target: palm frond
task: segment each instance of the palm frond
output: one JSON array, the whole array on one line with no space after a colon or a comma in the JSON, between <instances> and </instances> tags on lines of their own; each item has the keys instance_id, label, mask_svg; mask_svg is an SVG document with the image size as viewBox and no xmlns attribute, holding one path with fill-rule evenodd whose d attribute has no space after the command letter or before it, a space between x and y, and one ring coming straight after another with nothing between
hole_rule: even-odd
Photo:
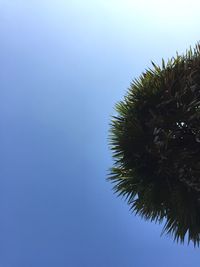
<instances>
[{"instance_id":1,"label":"palm frond","mask_svg":"<svg viewBox=\"0 0 200 267\"><path fill-rule=\"evenodd\" d=\"M165 62L162 58L161 67L151 61L153 68L147 68L141 76L133 80L124 99L116 104L115 108L117 115L113 116L110 124L109 139L109 146L113 153L114 165L110 170L109 180L114 184L114 190L117 195L123 197L130 206L131 211L147 220L159 222L166 221L162 232L172 235L175 241L184 242L186 236L195 246L199 245L200 239L200 119L200 43L197 43L194 49L190 47L183 56L178 54Z\"/></svg>"}]
</instances>

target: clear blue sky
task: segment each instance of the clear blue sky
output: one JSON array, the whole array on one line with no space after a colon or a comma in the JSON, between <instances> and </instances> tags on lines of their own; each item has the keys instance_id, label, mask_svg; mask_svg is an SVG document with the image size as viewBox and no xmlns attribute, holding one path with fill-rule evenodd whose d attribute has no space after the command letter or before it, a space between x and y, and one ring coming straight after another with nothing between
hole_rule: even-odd
<instances>
[{"instance_id":1,"label":"clear blue sky","mask_svg":"<svg viewBox=\"0 0 200 267\"><path fill-rule=\"evenodd\" d=\"M176 50L181 53L199 40L199 3L194 0L189 1L190 5L185 1L101 0L0 0L0 151L0 267L143 267L147 266L160 267L192 267L199 266L200 258L200 251L191 246L174 244L171 238L166 236L160 237L162 226L143 221L129 212L129 208L123 200L116 197L112 191L112 185L106 181L108 169L113 165L107 139L110 118L114 111L114 104L121 99L133 78L137 77L146 68L151 66L150 60L160 63L162 56L166 59L174 55Z\"/></svg>"}]
</instances>

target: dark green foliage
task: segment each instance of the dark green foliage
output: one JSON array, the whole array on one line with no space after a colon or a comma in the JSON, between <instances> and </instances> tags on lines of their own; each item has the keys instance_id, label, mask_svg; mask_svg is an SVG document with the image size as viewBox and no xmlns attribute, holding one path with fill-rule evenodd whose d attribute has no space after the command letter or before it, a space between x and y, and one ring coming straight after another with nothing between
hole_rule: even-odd
<instances>
[{"instance_id":1,"label":"dark green foliage","mask_svg":"<svg viewBox=\"0 0 200 267\"><path fill-rule=\"evenodd\" d=\"M185 55L177 55L166 63L162 59L162 67L158 67L152 61L153 69L148 69L141 75L139 79L134 80L123 101L119 102L116 106L117 115L112 118L111 129L110 142L115 162L108 180L114 181L114 190L120 195L125 196L132 210L146 219L160 222L164 219L166 222L163 231L172 234L175 240L183 242L186 234L188 238L188 242L192 241L194 245L198 245L200 241L200 44L197 44L194 50L190 49Z\"/></svg>"}]
</instances>

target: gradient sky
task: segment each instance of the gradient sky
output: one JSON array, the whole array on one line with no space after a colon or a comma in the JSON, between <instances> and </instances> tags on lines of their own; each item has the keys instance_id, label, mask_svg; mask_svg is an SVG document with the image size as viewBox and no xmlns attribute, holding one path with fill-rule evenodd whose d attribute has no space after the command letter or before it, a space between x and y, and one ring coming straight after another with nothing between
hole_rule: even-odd
<instances>
[{"instance_id":1,"label":"gradient sky","mask_svg":"<svg viewBox=\"0 0 200 267\"><path fill-rule=\"evenodd\" d=\"M199 22L199 12L200 4L194 0L187 1L101 0L0 0L0 154L0 267L141 267L145 266L164 267L184 267L199 266L200 258L200 250L191 246L175 244L169 236L160 236L162 225L146 222L130 213L127 204L113 193L111 184L105 180L112 163L111 153L108 148L108 132L110 119L114 112L114 104L122 99L132 79L136 78L146 68L151 66L150 60L160 64L161 58L168 59L177 52L183 53L190 45L194 46L200 37Z\"/></svg>"}]
</instances>

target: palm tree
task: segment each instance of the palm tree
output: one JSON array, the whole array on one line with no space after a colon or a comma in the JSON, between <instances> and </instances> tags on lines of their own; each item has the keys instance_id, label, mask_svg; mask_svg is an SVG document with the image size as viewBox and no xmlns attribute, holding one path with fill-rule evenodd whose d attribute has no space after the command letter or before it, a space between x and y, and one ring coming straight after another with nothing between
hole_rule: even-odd
<instances>
[{"instance_id":1,"label":"palm tree","mask_svg":"<svg viewBox=\"0 0 200 267\"><path fill-rule=\"evenodd\" d=\"M137 79L132 82L124 99L116 105L117 115L112 118L110 133L110 145L113 152L114 164L108 179L114 183L114 190L120 195L124 196L133 211L148 220L161 222L165 220L164 232L172 234L175 240L183 242L185 237L195 245L199 245L200 241L200 44L198 43L192 51L191 47L184 55L177 55L166 63L162 59L162 68L152 62L153 68L147 70Z\"/></svg>"}]
</instances>

